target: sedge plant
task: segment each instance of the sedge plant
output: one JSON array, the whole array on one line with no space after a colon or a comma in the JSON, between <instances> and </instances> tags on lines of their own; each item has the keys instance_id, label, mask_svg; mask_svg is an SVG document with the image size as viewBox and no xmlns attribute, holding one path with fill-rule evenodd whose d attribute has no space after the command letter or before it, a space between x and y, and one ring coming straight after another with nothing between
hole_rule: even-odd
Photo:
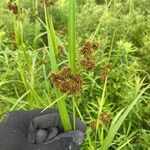
<instances>
[{"instance_id":1,"label":"sedge plant","mask_svg":"<svg viewBox=\"0 0 150 150\"><path fill-rule=\"evenodd\" d=\"M48 41L49 51L50 55L51 69L52 72L57 73L59 71L58 68L58 64L57 60L58 50L57 41L54 28L53 26L52 17L51 13L49 13L48 9L45 4L44 6L45 16L46 26ZM63 98L57 102L57 104L59 111L62 123L65 131L67 131L71 130L71 126L69 116L67 109L66 103L65 102L65 98ZM58 98L62 96L62 94L60 90L59 89L55 89L56 98Z\"/></svg>"},{"instance_id":2,"label":"sedge plant","mask_svg":"<svg viewBox=\"0 0 150 150\"><path fill-rule=\"evenodd\" d=\"M69 31L68 40L69 46L68 50L68 54L69 66L74 73L75 73L76 69L76 51L75 53L76 45L76 40L75 42L76 36L76 16L75 18L76 1L74 0L69 0L69 22L68 27ZM58 57L58 47L57 38L55 32L51 14L48 10L45 4L44 6L46 23L46 27L48 39L48 42L50 53L51 71L54 73L58 73L59 70L58 65L57 59ZM62 123L65 131L71 130L71 126L68 113L66 104L65 103L65 98L62 98L61 100L57 102L57 104L60 114ZM55 93L57 98L62 97L62 95L61 91L57 88L56 87ZM75 114L74 111L75 113L75 108L72 110L74 110L73 114ZM73 95L73 102L75 98ZM74 116L74 123L75 121L75 115ZM75 129L75 126L74 127Z\"/></svg>"}]
</instances>

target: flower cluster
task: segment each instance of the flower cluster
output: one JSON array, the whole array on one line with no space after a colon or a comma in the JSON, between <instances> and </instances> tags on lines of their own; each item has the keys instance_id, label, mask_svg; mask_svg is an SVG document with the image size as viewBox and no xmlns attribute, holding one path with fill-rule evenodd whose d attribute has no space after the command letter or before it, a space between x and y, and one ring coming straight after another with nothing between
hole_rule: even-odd
<instances>
[{"instance_id":1,"label":"flower cluster","mask_svg":"<svg viewBox=\"0 0 150 150\"><path fill-rule=\"evenodd\" d=\"M101 81L104 81L106 78L108 74L111 67L111 64L106 64L108 65L105 65L104 69L100 72L99 76Z\"/></svg>"},{"instance_id":2,"label":"flower cluster","mask_svg":"<svg viewBox=\"0 0 150 150\"><path fill-rule=\"evenodd\" d=\"M82 91L83 87L83 81L81 76L79 75L81 74L76 73L76 74L71 72L71 69L67 67L63 67L65 68L61 68L63 69L59 71L61 72L57 72L59 73L57 74L52 73L51 76L52 82L56 88L58 88L62 91L60 92L71 94L75 94Z\"/></svg>"},{"instance_id":3,"label":"flower cluster","mask_svg":"<svg viewBox=\"0 0 150 150\"><path fill-rule=\"evenodd\" d=\"M97 49L99 46L100 45L96 42L92 42L88 41L84 43L83 47L81 47L80 51L81 53L84 57L80 62L81 65L88 71L92 70L95 66L95 63L93 59L92 58L93 51Z\"/></svg>"},{"instance_id":4,"label":"flower cluster","mask_svg":"<svg viewBox=\"0 0 150 150\"><path fill-rule=\"evenodd\" d=\"M95 130L97 125L97 121L93 121L90 123L90 127Z\"/></svg>"},{"instance_id":5,"label":"flower cluster","mask_svg":"<svg viewBox=\"0 0 150 150\"><path fill-rule=\"evenodd\" d=\"M94 49L95 51L99 46L100 45L96 42L92 42L88 41L86 42L85 42L83 46L80 50L83 55L87 55L88 56L92 54Z\"/></svg>"},{"instance_id":6,"label":"flower cluster","mask_svg":"<svg viewBox=\"0 0 150 150\"><path fill-rule=\"evenodd\" d=\"M18 7L15 1L11 0L10 0L7 5L9 10L13 12L13 14L16 14L14 15L18 14Z\"/></svg>"},{"instance_id":7,"label":"flower cluster","mask_svg":"<svg viewBox=\"0 0 150 150\"><path fill-rule=\"evenodd\" d=\"M14 31L13 31L9 33L9 35L11 39L11 49L14 51L18 49L18 46L16 42L15 33Z\"/></svg>"},{"instance_id":8,"label":"flower cluster","mask_svg":"<svg viewBox=\"0 0 150 150\"><path fill-rule=\"evenodd\" d=\"M104 124L109 124L112 118L112 115L108 112L105 111L100 114L100 119L103 123Z\"/></svg>"},{"instance_id":9,"label":"flower cluster","mask_svg":"<svg viewBox=\"0 0 150 150\"><path fill-rule=\"evenodd\" d=\"M86 59L82 59L80 62L81 65L88 71L92 70L94 68L95 64L95 63L92 59L88 58L84 58Z\"/></svg>"},{"instance_id":10,"label":"flower cluster","mask_svg":"<svg viewBox=\"0 0 150 150\"><path fill-rule=\"evenodd\" d=\"M98 119L98 120L94 120L90 123L90 127L93 129L96 129L97 125L97 121L98 121L98 126L101 125L106 125L110 123L112 119L112 114L110 112L104 111L102 112L101 113Z\"/></svg>"}]
</instances>

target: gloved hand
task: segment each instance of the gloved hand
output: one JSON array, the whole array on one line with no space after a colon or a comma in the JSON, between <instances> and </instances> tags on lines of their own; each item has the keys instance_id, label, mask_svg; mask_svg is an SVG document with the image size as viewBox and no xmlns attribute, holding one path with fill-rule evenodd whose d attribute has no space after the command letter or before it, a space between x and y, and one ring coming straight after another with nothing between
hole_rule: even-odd
<instances>
[{"instance_id":1,"label":"gloved hand","mask_svg":"<svg viewBox=\"0 0 150 150\"><path fill-rule=\"evenodd\" d=\"M24 111L21 110L12 112L0 123L0 150L76 150L80 149L80 146L83 142L84 138L84 134L86 126L78 119L76 119L76 130L71 131L67 132L63 132L63 130L58 111L55 109L49 109L41 113L42 110ZM70 119L73 120L71 116L70 115Z\"/></svg>"}]
</instances>

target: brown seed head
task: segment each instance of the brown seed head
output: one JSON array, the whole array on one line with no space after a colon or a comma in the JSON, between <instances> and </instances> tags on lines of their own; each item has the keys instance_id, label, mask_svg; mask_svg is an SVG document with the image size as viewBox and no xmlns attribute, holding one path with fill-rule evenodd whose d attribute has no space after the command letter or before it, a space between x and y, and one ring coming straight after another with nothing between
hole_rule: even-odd
<instances>
[{"instance_id":1,"label":"brown seed head","mask_svg":"<svg viewBox=\"0 0 150 150\"><path fill-rule=\"evenodd\" d=\"M92 70L95 66L95 62L89 58L84 58L86 59L82 59L80 62L81 65L88 71Z\"/></svg>"},{"instance_id":2,"label":"brown seed head","mask_svg":"<svg viewBox=\"0 0 150 150\"><path fill-rule=\"evenodd\" d=\"M54 86L58 88L64 93L74 94L82 91L83 82L82 80L82 76L81 78L80 74L74 74L72 73L70 68L66 67L63 67L65 68L61 68L63 69L57 74L52 73L51 76L52 82L54 85Z\"/></svg>"},{"instance_id":3,"label":"brown seed head","mask_svg":"<svg viewBox=\"0 0 150 150\"><path fill-rule=\"evenodd\" d=\"M60 83L62 79L61 78L58 74L51 73L51 75L52 83L53 83L55 87L59 87Z\"/></svg>"},{"instance_id":4,"label":"brown seed head","mask_svg":"<svg viewBox=\"0 0 150 150\"><path fill-rule=\"evenodd\" d=\"M85 42L83 46L80 50L82 54L86 55L90 55L94 52L92 51L95 50L99 47L99 44L96 42L92 42L89 41Z\"/></svg>"},{"instance_id":5,"label":"brown seed head","mask_svg":"<svg viewBox=\"0 0 150 150\"><path fill-rule=\"evenodd\" d=\"M105 65L103 70L101 71L99 75L101 80L104 81L108 75L111 68L111 64L109 63Z\"/></svg>"},{"instance_id":6,"label":"brown seed head","mask_svg":"<svg viewBox=\"0 0 150 150\"><path fill-rule=\"evenodd\" d=\"M93 50L92 43L88 41L89 42L84 43L83 47L80 49L81 53L87 55L88 55L92 54Z\"/></svg>"},{"instance_id":7,"label":"brown seed head","mask_svg":"<svg viewBox=\"0 0 150 150\"><path fill-rule=\"evenodd\" d=\"M110 113L108 112L102 112L100 115L100 120L105 124L111 123L110 122L112 119L112 117Z\"/></svg>"},{"instance_id":8,"label":"brown seed head","mask_svg":"<svg viewBox=\"0 0 150 150\"><path fill-rule=\"evenodd\" d=\"M12 42L12 45L11 46L13 51L17 50L18 48L18 46L16 42L15 41L14 39Z\"/></svg>"},{"instance_id":9,"label":"brown seed head","mask_svg":"<svg viewBox=\"0 0 150 150\"><path fill-rule=\"evenodd\" d=\"M98 49L99 45L99 43L97 42L93 42L92 45L92 47L94 50Z\"/></svg>"},{"instance_id":10,"label":"brown seed head","mask_svg":"<svg viewBox=\"0 0 150 150\"><path fill-rule=\"evenodd\" d=\"M108 70L106 69L105 69L101 71L99 76L102 81L104 81L106 78L108 74Z\"/></svg>"},{"instance_id":11,"label":"brown seed head","mask_svg":"<svg viewBox=\"0 0 150 150\"><path fill-rule=\"evenodd\" d=\"M12 14L18 14L18 7L15 1L11 0L10 0L7 5L8 9L14 13Z\"/></svg>"},{"instance_id":12,"label":"brown seed head","mask_svg":"<svg viewBox=\"0 0 150 150\"><path fill-rule=\"evenodd\" d=\"M71 73L71 69L68 67L64 67L60 70L59 75L60 77L64 78L68 77Z\"/></svg>"},{"instance_id":13,"label":"brown seed head","mask_svg":"<svg viewBox=\"0 0 150 150\"><path fill-rule=\"evenodd\" d=\"M90 127L95 130L96 129L97 121L93 121L90 123Z\"/></svg>"}]
</instances>

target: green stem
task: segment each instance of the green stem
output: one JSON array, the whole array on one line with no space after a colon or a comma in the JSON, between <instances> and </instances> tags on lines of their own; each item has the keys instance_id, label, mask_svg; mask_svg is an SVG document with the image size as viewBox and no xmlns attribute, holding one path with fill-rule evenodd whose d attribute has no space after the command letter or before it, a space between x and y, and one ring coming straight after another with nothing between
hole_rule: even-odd
<instances>
[{"instance_id":1,"label":"green stem","mask_svg":"<svg viewBox=\"0 0 150 150\"><path fill-rule=\"evenodd\" d=\"M76 0L69 0L69 15L68 30L69 30L68 32L69 36L68 34L69 38L69 65L73 72L74 71L75 73L76 69L76 63L75 65L76 57L76 51L75 53L76 47Z\"/></svg>"},{"instance_id":2,"label":"green stem","mask_svg":"<svg viewBox=\"0 0 150 150\"><path fill-rule=\"evenodd\" d=\"M68 27L69 45L69 55L68 53L69 65L70 67L73 72L76 72L76 0L69 0L69 16ZM73 104L73 127L75 131L76 125L75 121L76 116L75 109L75 98L77 97L73 96L72 98Z\"/></svg>"},{"instance_id":3,"label":"green stem","mask_svg":"<svg viewBox=\"0 0 150 150\"><path fill-rule=\"evenodd\" d=\"M72 100L73 98L73 128L75 131L76 127L76 117L75 104L75 96L73 96Z\"/></svg>"},{"instance_id":4,"label":"green stem","mask_svg":"<svg viewBox=\"0 0 150 150\"><path fill-rule=\"evenodd\" d=\"M68 114L67 107L65 101L65 97L64 97L59 101L57 103L58 109L60 113L61 120L65 131L70 131L72 128L70 123L70 119ZM58 97L61 97L62 95L60 91L58 89L56 92Z\"/></svg>"}]
</instances>

